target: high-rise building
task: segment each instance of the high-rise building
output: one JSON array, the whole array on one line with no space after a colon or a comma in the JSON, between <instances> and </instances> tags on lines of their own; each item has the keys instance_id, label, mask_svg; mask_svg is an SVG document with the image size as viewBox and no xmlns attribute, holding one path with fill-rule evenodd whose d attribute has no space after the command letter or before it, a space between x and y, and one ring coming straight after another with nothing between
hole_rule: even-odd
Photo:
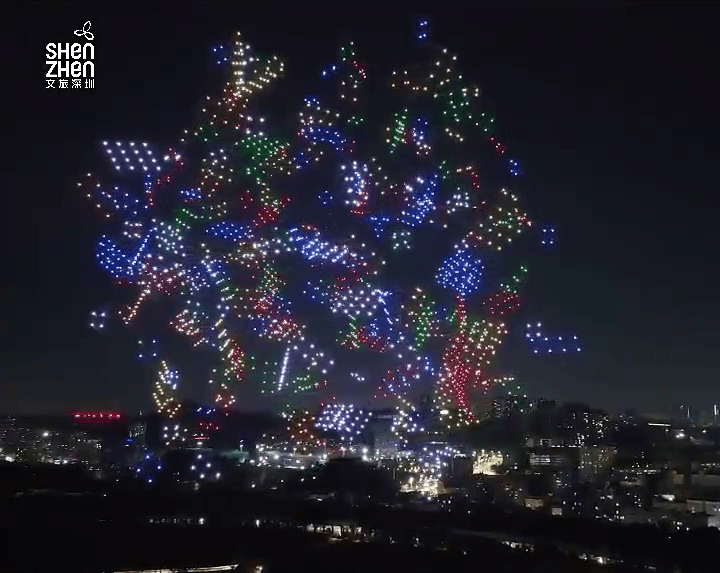
<instances>
[{"instance_id":1,"label":"high-rise building","mask_svg":"<svg viewBox=\"0 0 720 573\"><path fill-rule=\"evenodd\" d=\"M394 410L382 410L374 413L370 422L370 429L373 439L373 444L374 454L376 458L390 458L396 455L398 450L397 439L392 430L393 421L396 414Z\"/></svg>"},{"instance_id":2,"label":"high-rise building","mask_svg":"<svg viewBox=\"0 0 720 573\"><path fill-rule=\"evenodd\" d=\"M528 412L530 408L530 403L526 396L522 396L511 394L496 398L492 401L491 416L493 418L505 418L515 414Z\"/></svg>"},{"instance_id":3,"label":"high-rise building","mask_svg":"<svg viewBox=\"0 0 720 573\"><path fill-rule=\"evenodd\" d=\"M0 459L13 459L16 448L14 444L15 419L11 417L2 417L0 420Z\"/></svg>"},{"instance_id":4,"label":"high-rise building","mask_svg":"<svg viewBox=\"0 0 720 573\"><path fill-rule=\"evenodd\" d=\"M602 410L592 409L583 404L565 404L561 410L559 420L559 429L562 437L568 445L581 446L592 446L602 444L609 439L611 427L609 415Z\"/></svg>"}]
</instances>

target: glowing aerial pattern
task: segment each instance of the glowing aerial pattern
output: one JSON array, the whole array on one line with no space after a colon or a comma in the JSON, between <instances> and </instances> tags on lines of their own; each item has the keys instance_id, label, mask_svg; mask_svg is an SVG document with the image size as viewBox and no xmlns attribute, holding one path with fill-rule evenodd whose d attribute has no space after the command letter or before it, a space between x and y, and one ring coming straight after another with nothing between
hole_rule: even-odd
<instances>
[{"instance_id":1,"label":"glowing aerial pattern","mask_svg":"<svg viewBox=\"0 0 720 573\"><path fill-rule=\"evenodd\" d=\"M94 329L98 331L102 331L106 328L107 310L97 310L90 313L90 319L89 326Z\"/></svg>"},{"instance_id":2,"label":"glowing aerial pattern","mask_svg":"<svg viewBox=\"0 0 720 573\"><path fill-rule=\"evenodd\" d=\"M340 435L343 442L352 443L357 440L361 439L363 433L370 418L369 413L361 408L357 408L351 404L336 403L327 405L321 412L317 419L316 426L323 431L331 431Z\"/></svg>"},{"instance_id":3,"label":"glowing aerial pattern","mask_svg":"<svg viewBox=\"0 0 720 573\"><path fill-rule=\"evenodd\" d=\"M156 362L159 371L153 394L158 411L172 418L179 412L179 373L164 362L165 337L182 337L193 347L215 353L219 366L208 373L213 402L219 409L233 406L240 386L260 381L263 393L288 395L333 390L335 381L363 383L378 390L377 399L391 400L398 411L394 428L402 443L425 428L410 395L422 385L434 390L434 414L450 428L473 421L467 390L492 384L488 369L507 332L506 319L520 308L520 287L527 271L524 266L508 275L497 254L512 245L532 223L509 188L517 184L521 169L492 133L495 118L479 104L480 90L464 82L454 55L429 43L429 23L421 20L415 34L429 62L391 74L392 101L402 101L385 121L373 124L365 116L367 97L381 93L382 78L374 78L370 91L367 71L350 43L322 73L315 94L300 100L298 122L290 129L259 112L266 90L282 90L284 63L278 58L259 55L237 35L231 44L215 49L215 59L229 71L221 94L206 99L196 124L185 131L177 144L160 151L148 143L103 142L110 175L120 178L116 187L102 184L90 173L80 184L110 227L96 245L97 265L133 295L120 309L94 311L90 324L102 331L113 313L140 338L139 358ZM332 429L351 441L366 423L367 411L333 401L318 417L302 409L288 415L287 437L303 452L324 443L314 432L315 427ZM498 163L497 174L474 162L465 142L488 147ZM527 338L535 350L558 347L550 338Z\"/></svg>"},{"instance_id":4,"label":"glowing aerial pattern","mask_svg":"<svg viewBox=\"0 0 720 573\"><path fill-rule=\"evenodd\" d=\"M139 360L150 360L154 359L158 357L158 346L157 339L153 339L149 340L138 340L139 349L138 352L138 356L137 356Z\"/></svg>"},{"instance_id":5,"label":"glowing aerial pattern","mask_svg":"<svg viewBox=\"0 0 720 573\"><path fill-rule=\"evenodd\" d=\"M296 394L317 390L326 385L328 375L334 364L333 360L328 358L323 351L318 350L314 344L301 344L287 345L281 360L268 369L267 362L263 382L264 386L262 393L277 394L285 392Z\"/></svg>"},{"instance_id":6,"label":"glowing aerial pattern","mask_svg":"<svg viewBox=\"0 0 720 573\"><path fill-rule=\"evenodd\" d=\"M550 246L555 245L556 237L556 229L551 226L546 226L542 228L542 244L545 246Z\"/></svg>"},{"instance_id":7,"label":"glowing aerial pattern","mask_svg":"<svg viewBox=\"0 0 720 573\"><path fill-rule=\"evenodd\" d=\"M457 292L460 296L465 297L479 289L482 277L483 267L482 263L476 258L470 250L465 249L458 251L444 260L437 274L437 280L438 284L450 290Z\"/></svg>"},{"instance_id":8,"label":"glowing aerial pattern","mask_svg":"<svg viewBox=\"0 0 720 573\"><path fill-rule=\"evenodd\" d=\"M155 384L153 395L156 408L158 412L172 418L179 412L180 404L178 400L177 389L179 378L179 373L175 370L171 369L165 361L162 360Z\"/></svg>"},{"instance_id":9,"label":"glowing aerial pattern","mask_svg":"<svg viewBox=\"0 0 720 573\"><path fill-rule=\"evenodd\" d=\"M542 324L538 322L534 324L527 323L525 336L532 351L536 354L559 354L576 352L580 352L581 350L577 335L571 334L547 336L542 328Z\"/></svg>"}]
</instances>

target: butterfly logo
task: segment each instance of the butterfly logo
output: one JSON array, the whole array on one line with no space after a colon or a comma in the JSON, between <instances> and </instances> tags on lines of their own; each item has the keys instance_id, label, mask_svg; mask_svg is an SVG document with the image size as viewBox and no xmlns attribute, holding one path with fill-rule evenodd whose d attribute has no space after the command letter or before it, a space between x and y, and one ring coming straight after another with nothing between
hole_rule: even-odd
<instances>
[{"instance_id":1,"label":"butterfly logo","mask_svg":"<svg viewBox=\"0 0 720 573\"><path fill-rule=\"evenodd\" d=\"M86 40L90 41L94 40L94 34L90 31L91 25L91 21L86 21L83 26L83 28L79 30L75 30L74 33L77 36L84 36Z\"/></svg>"}]
</instances>

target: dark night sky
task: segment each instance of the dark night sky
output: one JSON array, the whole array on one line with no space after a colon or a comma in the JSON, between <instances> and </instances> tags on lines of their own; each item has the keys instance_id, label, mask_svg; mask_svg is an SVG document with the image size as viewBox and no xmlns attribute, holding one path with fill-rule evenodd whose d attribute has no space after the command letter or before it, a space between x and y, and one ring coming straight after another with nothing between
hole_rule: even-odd
<instances>
[{"instance_id":1,"label":"dark night sky","mask_svg":"<svg viewBox=\"0 0 720 573\"><path fill-rule=\"evenodd\" d=\"M570 359L533 356L520 341L523 329L513 331L514 343L500 356L502 369L514 373L530 395L585 402L615 411L633 405L647 412L665 411L682 401L708 408L720 399L720 320L717 223L718 102L717 67L720 55L715 25L720 11L709 4L616 5L584 4L526 5L514 2L482 5L407 6L432 18L434 39L457 53L466 77L479 84L496 109L501 139L525 169L523 194L537 219L554 222L560 233L558 250L532 263L523 316L575 331L582 337L585 352ZM0 58L9 106L5 106L6 165L1 171L9 261L3 265L2 374L0 378L0 412L38 412L85 408L149 408L151 379L134 359L135 343L123 334L100 336L87 328L88 313L116 293L94 263L94 241L101 230L94 210L75 189L79 175L95 168L100 139L137 139L169 144L188 123L218 74L210 59L210 47L224 40L238 28L257 49L283 56L297 77L310 76L334 58L341 41L352 36L366 61L393 56L393 46L410 42L413 20L398 5L389 13L381 5L305 4L304 10L241 2L224 4L24 4L3 34ZM44 45L62 40L89 19L95 36L97 89L88 92L45 90Z\"/></svg>"}]
</instances>

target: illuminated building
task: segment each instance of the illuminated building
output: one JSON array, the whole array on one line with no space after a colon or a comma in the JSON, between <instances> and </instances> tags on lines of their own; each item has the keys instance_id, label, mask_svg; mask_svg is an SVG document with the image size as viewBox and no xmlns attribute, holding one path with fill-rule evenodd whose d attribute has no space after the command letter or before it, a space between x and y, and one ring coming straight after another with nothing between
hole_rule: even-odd
<instances>
[{"instance_id":1,"label":"illuminated building","mask_svg":"<svg viewBox=\"0 0 720 573\"><path fill-rule=\"evenodd\" d=\"M391 458L396 456L398 451L397 436L392 432L393 422L396 415L395 410L386 410L388 411L377 412L373 414L370 424L370 429L373 439L373 450L375 459L386 458Z\"/></svg>"},{"instance_id":2,"label":"illuminated building","mask_svg":"<svg viewBox=\"0 0 720 573\"><path fill-rule=\"evenodd\" d=\"M548 449L539 449L530 453L529 454L529 463L531 467L547 466L556 467L567 467L573 465L572 455L567 450L560 448L550 448Z\"/></svg>"},{"instance_id":3,"label":"illuminated building","mask_svg":"<svg viewBox=\"0 0 720 573\"><path fill-rule=\"evenodd\" d=\"M530 405L529 401L526 396L522 396L511 394L498 397L492 400L491 418L506 418L514 414L523 413L529 411Z\"/></svg>"},{"instance_id":4,"label":"illuminated building","mask_svg":"<svg viewBox=\"0 0 720 573\"><path fill-rule=\"evenodd\" d=\"M608 470L614 463L617 452L616 448L612 446L601 446L597 447L583 447L579 449L579 467L581 480L583 479L591 481Z\"/></svg>"},{"instance_id":5,"label":"illuminated building","mask_svg":"<svg viewBox=\"0 0 720 573\"><path fill-rule=\"evenodd\" d=\"M16 448L14 443L15 433L15 420L11 417L0 418L0 460L13 461Z\"/></svg>"},{"instance_id":6,"label":"illuminated building","mask_svg":"<svg viewBox=\"0 0 720 573\"><path fill-rule=\"evenodd\" d=\"M497 468L505 461L502 452L482 450L476 454L472 472L475 475L497 475Z\"/></svg>"},{"instance_id":7,"label":"illuminated building","mask_svg":"<svg viewBox=\"0 0 720 573\"><path fill-rule=\"evenodd\" d=\"M146 432L147 430L145 422L136 422L130 426L128 433L128 438L137 446L143 447L146 443Z\"/></svg>"}]
</instances>

